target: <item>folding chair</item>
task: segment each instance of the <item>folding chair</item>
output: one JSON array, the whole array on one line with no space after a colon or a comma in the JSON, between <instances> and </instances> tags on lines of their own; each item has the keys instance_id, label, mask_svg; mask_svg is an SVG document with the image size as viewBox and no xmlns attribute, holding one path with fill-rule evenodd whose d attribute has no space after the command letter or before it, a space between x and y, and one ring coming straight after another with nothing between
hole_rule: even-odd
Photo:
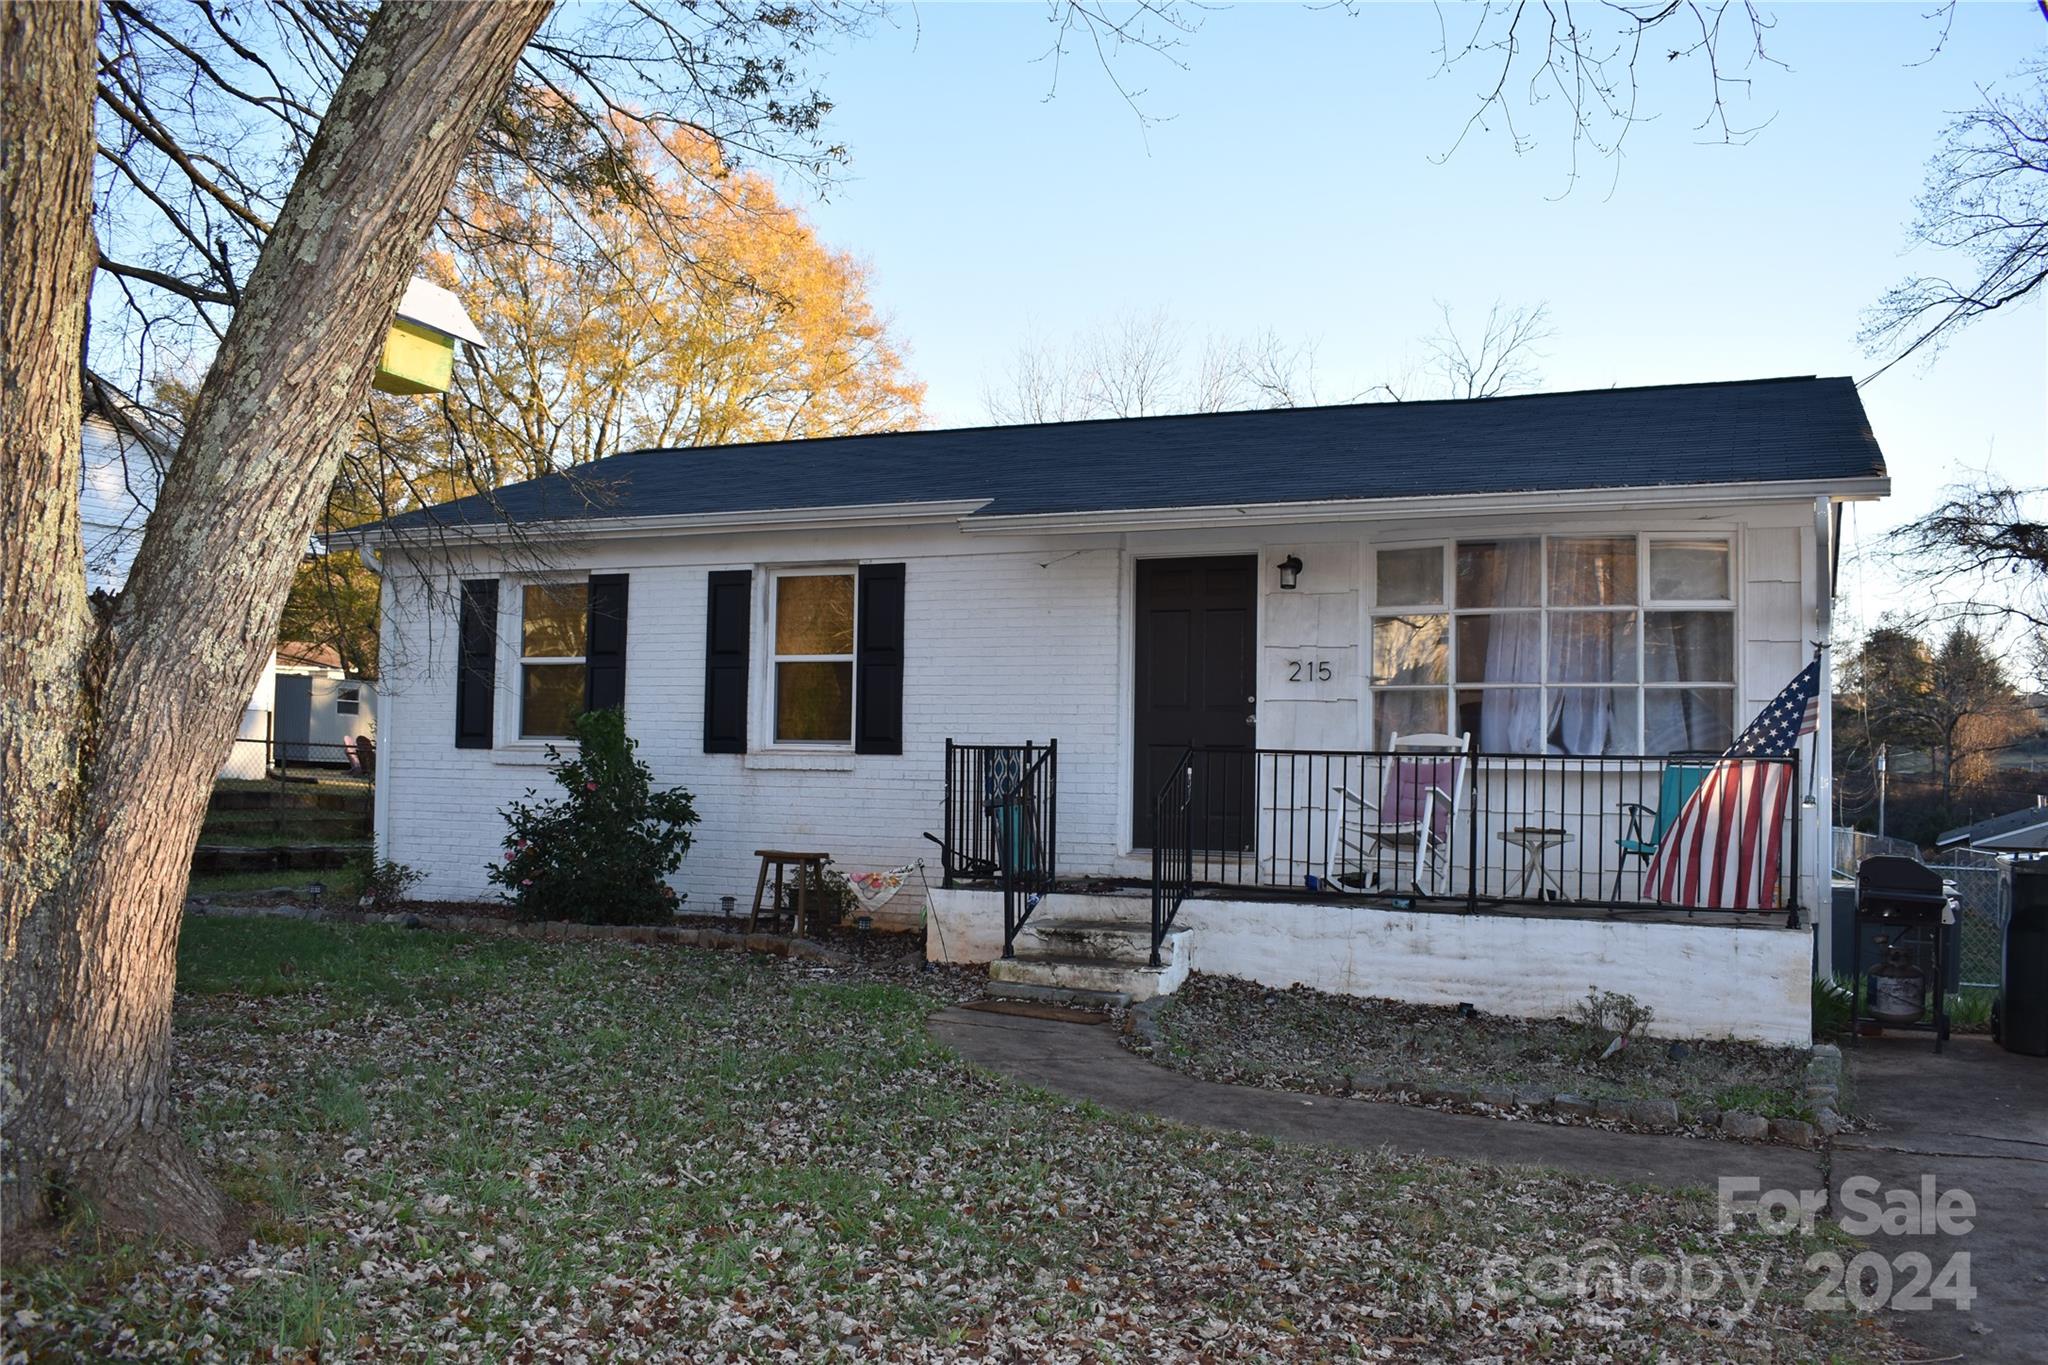
<instances>
[{"instance_id":1,"label":"folding chair","mask_svg":"<svg viewBox=\"0 0 2048 1365\"><path fill-rule=\"evenodd\" d=\"M1706 754L1674 754L1667 760L1660 777L1658 803L1654 809L1637 802L1621 801L1617 806L1629 826L1616 841L1619 857L1612 899L1617 901L1629 858L1636 858L1645 872L1687 802L1712 771L1720 755Z\"/></svg>"}]
</instances>

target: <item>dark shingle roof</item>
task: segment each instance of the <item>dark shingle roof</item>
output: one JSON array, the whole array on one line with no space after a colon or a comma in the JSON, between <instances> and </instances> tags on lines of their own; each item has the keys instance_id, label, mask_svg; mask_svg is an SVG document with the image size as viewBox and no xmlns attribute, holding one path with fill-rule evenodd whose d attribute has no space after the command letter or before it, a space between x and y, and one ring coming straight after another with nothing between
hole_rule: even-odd
<instances>
[{"instance_id":1,"label":"dark shingle roof","mask_svg":"<svg viewBox=\"0 0 2048 1365\"><path fill-rule=\"evenodd\" d=\"M985 516L1763 481L1857 479L1885 474L1883 459L1851 379L1808 377L1530 395L1481 400L1390 403L892 433L693 449L638 451L392 519L386 527L549 521L586 517L676 516L986 498Z\"/></svg>"},{"instance_id":2,"label":"dark shingle roof","mask_svg":"<svg viewBox=\"0 0 2048 1365\"><path fill-rule=\"evenodd\" d=\"M1936 847L1948 847L1958 844L1973 844L1997 837L2021 832L2039 825L2048 825L2048 809L2037 805L1944 832L1936 840Z\"/></svg>"}]
</instances>

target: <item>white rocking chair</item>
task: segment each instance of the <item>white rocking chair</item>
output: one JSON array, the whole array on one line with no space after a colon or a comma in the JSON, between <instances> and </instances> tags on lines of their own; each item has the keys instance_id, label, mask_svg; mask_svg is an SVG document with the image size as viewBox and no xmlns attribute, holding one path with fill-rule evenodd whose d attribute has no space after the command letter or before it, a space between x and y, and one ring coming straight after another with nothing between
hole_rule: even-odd
<instances>
[{"instance_id":1,"label":"white rocking chair","mask_svg":"<svg viewBox=\"0 0 2048 1365\"><path fill-rule=\"evenodd\" d=\"M1382 863L1390 854L1396 878L1407 864L1406 888L1418 895L1443 895L1450 879L1453 834L1462 809L1471 737L1424 733L1392 738L1377 801L1340 784L1332 789L1340 818L1325 853L1324 883L1332 890L1362 895L1384 889Z\"/></svg>"}]
</instances>

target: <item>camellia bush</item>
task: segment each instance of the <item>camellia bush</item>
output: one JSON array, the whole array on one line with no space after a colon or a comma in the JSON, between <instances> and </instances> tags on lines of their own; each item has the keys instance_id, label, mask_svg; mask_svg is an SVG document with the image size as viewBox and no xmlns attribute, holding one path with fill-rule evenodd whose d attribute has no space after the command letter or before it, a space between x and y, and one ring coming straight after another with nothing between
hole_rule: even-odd
<instances>
[{"instance_id":1,"label":"camellia bush","mask_svg":"<svg viewBox=\"0 0 2048 1365\"><path fill-rule=\"evenodd\" d=\"M634 757L635 743L626 733L622 711L611 709L583 713L573 724L579 750L574 758L549 745L549 767L564 795L544 802L533 789L502 812L508 826L501 860L489 866L489 880L503 887L521 918L605 924L647 924L668 920L677 908L677 897L665 878L679 868L693 838L689 828L698 820L690 793L680 788L654 792L651 769Z\"/></svg>"}]
</instances>

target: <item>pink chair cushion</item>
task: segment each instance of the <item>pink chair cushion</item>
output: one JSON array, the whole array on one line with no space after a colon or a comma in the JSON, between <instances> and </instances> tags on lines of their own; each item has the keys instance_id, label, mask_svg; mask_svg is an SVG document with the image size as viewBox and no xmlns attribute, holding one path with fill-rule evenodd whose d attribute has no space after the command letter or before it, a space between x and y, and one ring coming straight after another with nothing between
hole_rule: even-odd
<instances>
[{"instance_id":1,"label":"pink chair cushion","mask_svg":"<svg viewBox=\"0 0 2048 1365\"><path fill-rule=\"evenodd\" d=\"M1440 757L1403 756L1395 758L1386 817L1392 823L1408 824L1420 822L1428 808L1432 834L1440 838L1448 832L1452 817L1450 802L1438 799L1432 808L1428 806L1432 789L1439 789L1448 794L1454 792L1459 760L1456 756L1447 755Z\"/></svg>"}]
</instances>

